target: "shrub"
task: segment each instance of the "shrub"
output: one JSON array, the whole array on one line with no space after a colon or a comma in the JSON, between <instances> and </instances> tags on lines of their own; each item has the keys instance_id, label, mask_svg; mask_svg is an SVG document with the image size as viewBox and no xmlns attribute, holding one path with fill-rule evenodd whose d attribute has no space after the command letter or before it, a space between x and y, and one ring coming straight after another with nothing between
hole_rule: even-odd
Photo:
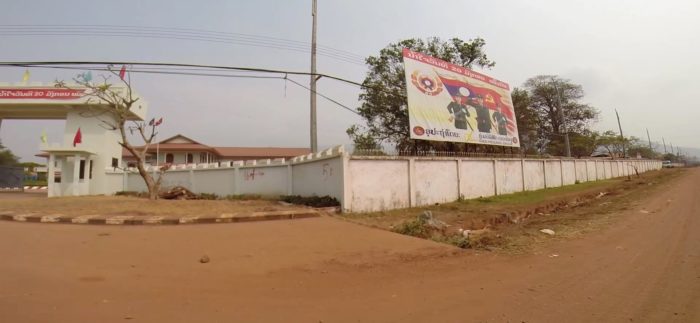
<instances>
[{"instance_id":1,"label":"shrub","mask_svg":"<svg viewBox=\"0 0 700 323\"><path fill-rule=\"evenodd\" d=\"M327 207L340 206L340 202L336 198L329 196L322 196L320 197L316 196L304 197L297 195L288 195L286 196L281 196L280 199L285 202L293 204L304 205L314 207Z\"/></svg>"},{"instance_id":2,"label":"shrub","mask_svg":"<svg viewBox=\"0 0 700 323\"><path fill-rule=\"evenodd\" d=\"M423 217L419 217L413 220L405 221L398 226L393 229L394 232L402 234L416 237L425 238L429 237L431 232L430 228L426 225L426 221Z\"/></svg>"}]
</instances>

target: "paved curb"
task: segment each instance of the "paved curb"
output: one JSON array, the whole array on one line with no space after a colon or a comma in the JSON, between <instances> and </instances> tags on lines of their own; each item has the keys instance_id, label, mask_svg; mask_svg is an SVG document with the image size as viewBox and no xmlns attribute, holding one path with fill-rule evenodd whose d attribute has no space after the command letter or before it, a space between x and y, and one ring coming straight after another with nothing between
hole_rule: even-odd
<instances>
[{"instance_id":1,"label":"paved curb","mask_svg":"<svg viewBox=\"0 0 700 323\"><path fill-rule=\"evenodd\" d=\"M106 216L97 214L93 215L82 215L78 216L74 215L52 214L24 213L18 213L10 211L0 211L0 220L23 222L46 223L83 224L118 225L166 225L189 224L224 223L248 222L261 221L299 219L317 217L321 217L321 212L311 209L307 210L289 211L249 212L251 213L227 213L216 216L139 216L128 215Z\"/></svg>"}]
</instances>

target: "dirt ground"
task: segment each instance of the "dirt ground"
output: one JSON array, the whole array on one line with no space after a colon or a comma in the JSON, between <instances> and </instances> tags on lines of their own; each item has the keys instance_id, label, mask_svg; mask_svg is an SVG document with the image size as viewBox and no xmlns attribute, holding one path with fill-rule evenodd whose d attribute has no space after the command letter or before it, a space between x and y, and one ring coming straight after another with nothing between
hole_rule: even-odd
<instances>
[{"instance_id":1,"label":"dirt ground","mask_svg":"<svg viewBox=\"0 0 700 323\"><path fill-rule=\"evenodd\" d=\"M282 205L276 201L266 200L162 200L150 201L144 198L121 196L97 196L46 198L44 193L0 193L0 211L12 211L20 213L34 213L80 215L100 214L105 215L131 215L140 216L163 215L181 216L194 215L212 215L216 216L225 213L297 210L304 208L300 206Z\"/></svg>"},{"instance_id":2,"label":"dirt ground","mask_svg":"<svg viewBox=\"0 0 700 323\"><path fill-rule=\"evenodd\" d=\"M290 221L163 227L49 225L37 223L0 222L0 322L461 322L700 322L700 193L700 169L690 169L673 181L652 185L639 200L629 200L627 209L614 212L618 219L605 229L594 231L574 239L553 239L534 252L516 255L464 249L367 227L328 217ZM202 264L198 259L206 254L212 261Z\"/></svg>"}]
</instances>

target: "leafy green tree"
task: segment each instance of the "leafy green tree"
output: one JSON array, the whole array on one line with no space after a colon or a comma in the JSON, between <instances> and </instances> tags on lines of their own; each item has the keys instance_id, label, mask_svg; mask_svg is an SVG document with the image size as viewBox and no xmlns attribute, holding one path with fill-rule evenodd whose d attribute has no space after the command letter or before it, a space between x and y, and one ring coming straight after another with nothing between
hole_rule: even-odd
<instances>
[{"instance_id":1,"label":"leafy green tree","mask_svg":"<svg viewBox=\"0 0 700 323\"><path fill-rule=\"evenodd\" d=\"M520 150L525 154L533 155L540 153L541 144L539 136L539 120L535 110L531 108L531 101L527 91L516 87L511 93L511 98L513 103L514 111L517 122L520 144Z\"/></svg>"},{"instance_id":2,"label":"leafy green tree","mask_svg":"<svg viewBox=\"0 0 700 323\"><path fill-rule=\"evenodd\" d=\"M579 158L591 156L594 153L598 146L600 134L598 132L590 130L585 130L581 133L570 133L570 144L571 152L572 156Z\"/></svg>"},{"instance_id":3,"label":"leafy green tree","mask_svg":"<svg viewBox=\"0 0 700 323\"><path fill-rule=\"evenodd\" d=\"M628 139L628 146L627 153L628 151L628 156L635 157L639 155L643 158L654 159L660 157L660 154L653 150L653 148L649 146L647 142L643 141L636 137L633 136Z\"/></svg>"},{"instance_id":4,"label":"leafy green tree","mask_svg":"<svg viewBox=\"0 0 700 323\"><path fill-rule=\"evenodd\" d=\"M0 142L0 165L5 166L14 166L18 165L19 157L15 156L10 150L6 148Z\"/></svg>"},{"instance_id":5,"label":"leafy green tree","mask_svg":"<svg viewBox=\"0 0 700 323\"><path fill-rule=\"evenodd\" d=\"M371 144L380 145L384 143L394 144L398 150L414 149L436 150L461 150L466 148L463 144L445 143L409 139L409 123L402 50L405 48L441 59L463 67L471 68L475 66L483 68L492 68L496 63L489 60L484 51L485 40L478 38L466 41L456 38L445 41L435 37L426 40L418 39L408 39L390 44L380 51L378 56L371 56L366 59L369 69L363 83L363 88L359 98L361 105L357 110L364 120L365 125L354 125L347 130L350 137L360 146Z\"/></svg>"},{"instance_id":6,"label":"leafy green tree","mask_svg":"<svg viewBox=\"0 0 700 323\"><path fill-rule=\"evenodd\" d=\"M623 154L625 147L629 146L629 138L623 138L619 135L613 131L609 130L602 133L598 141L598 145L606 150L611 157L624 157ZM629 152L627 155L629 156Z\"/></svg>"},{"instance_id":7,"label":"leafy green tree","mask_svg":"<svg viewBox=\"0 0 700 323\"><path fill-rule=\"evenodd\" d=\"M571 134L585 135L589 129L592 122L597 119L598 111L593 107L581 102L584 96L583 86L573 83L567 79L549 75L540 75L528 79L523 85L528 94L529 100L529 108L534 115L538 125L538 139L542 144L543 151L555 155L564 155L565 151L564 144L564 129Z\"/></svg>"}]
</instances>

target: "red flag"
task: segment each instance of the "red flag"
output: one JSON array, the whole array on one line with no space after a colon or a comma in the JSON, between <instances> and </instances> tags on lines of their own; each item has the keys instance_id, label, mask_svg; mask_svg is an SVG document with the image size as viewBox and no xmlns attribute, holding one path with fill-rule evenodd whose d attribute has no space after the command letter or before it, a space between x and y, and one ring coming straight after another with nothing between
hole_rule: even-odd
<instances>
[{"instance_id":1,"label":"red flag","mask_svg":"<svg viewBox=\"0 0 700 323\"><path fill-rule=\"evenodd\" d=\"M127 66L123 65L120 70L119 73L119 77L123 80L125 79L126 69L126 67Z\"/></svg>"},{"instance_id":2,"label":"red flag","mask_svg":"<svg viewBox=\"0 0 700 323\"><path fill-rule=\"evenodd\" d=\"M82 136L80 128L79 128L76 133L74 137L73 144L74 148L78 143L82 143Z\"/></svg>"},{"instance_id":3,"label":"red flag","mask_svg":"<svg viewBox=\"0 0 700 323\"><path fill-rule=\"evenodd\" d=\"M162 123L163 119L162 117L158 119L159 120L155 122L155 126L158 126Z\"/></svg>"}]
</instances>

